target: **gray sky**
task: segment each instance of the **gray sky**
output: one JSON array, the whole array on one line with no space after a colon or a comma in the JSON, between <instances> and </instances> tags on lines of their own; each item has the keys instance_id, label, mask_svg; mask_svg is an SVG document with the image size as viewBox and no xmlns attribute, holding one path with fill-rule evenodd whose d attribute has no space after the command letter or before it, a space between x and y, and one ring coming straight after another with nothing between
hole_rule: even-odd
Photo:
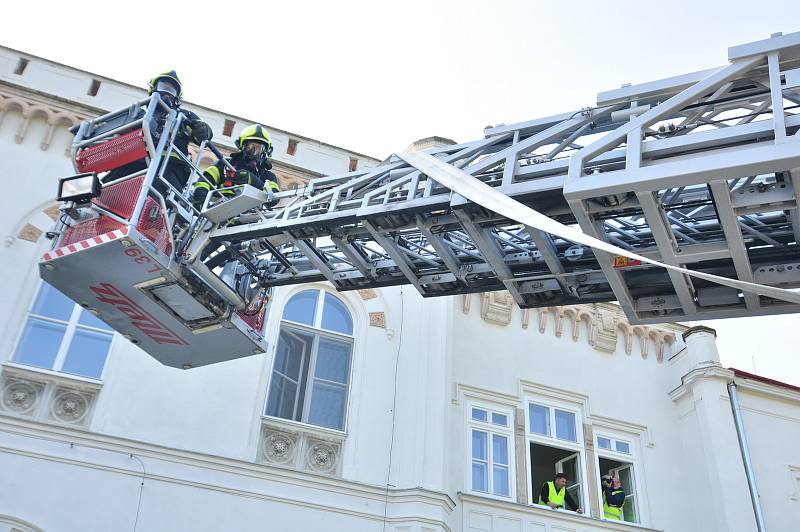
<instances>
[{"instance_id":1,"label":"gray sky","mask_svg":"<svg viewBox=\"0 0 800 532\"><path fill-rule=\"evenodd\" d=\"M771 33L800 31L800 1L761 1L748 8L731 1L521 1L295 1L287 2L137 2L113 13L110 2L9 2L3 7L5 21L1 44L142 87L154 72L175 68L183 80L187 100L380 158L426 136L441 135L461 142L482 137L484 126L528 120L593 105L598 91L723 65L729 46L769 37ZM757 373L800 385L800 358L795 354L799 315L707 322L718 331L718 342L724 363L752 372L754 359ZM150 19L157 8L158 18L149 26L126 26L125 19Z\"/></svg>"}]
</instances>

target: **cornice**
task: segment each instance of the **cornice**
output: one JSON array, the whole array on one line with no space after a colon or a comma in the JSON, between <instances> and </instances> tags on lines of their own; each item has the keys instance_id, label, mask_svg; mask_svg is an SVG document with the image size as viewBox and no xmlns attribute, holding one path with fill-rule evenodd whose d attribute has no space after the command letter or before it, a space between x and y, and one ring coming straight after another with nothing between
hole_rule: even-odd
<instances>
[{"instance_id":1,"label":"cornice","mask_svg":"<svg viewBox=\"0 0 800 532\"><path fill-rule=\"evenodd\" d=\"M521 312L520 321L522 329L528 329L533 312L538 316L538 329L541 334L546 334L551 316L553 321L553 332L558 338L564 334L564 324L569 322L572 341L578 342L581 338L581 334L584 324L588 332L585 336L585 341L597 351L613 354L616 350L620 334L624 339L625 354L632 354L633 338L638 339L642 359L648 359L651 345L655 346L657 362L662 363L666 353L677 342L677 334L685 330L686 326L675 326L670 324L662 326L642 325L631 325L626 319L620 307L609 303L597 303L530 309L520 309L507 291L498 291L478 294L467 294L462 296L462 312L468 315L471 311L473 296L479 298L480 303L479 314L485 322L504 327L510 326L514 322L513 315Z\"/></svg>"},{"instance_id":2,"label":"cornice","mask_svg":"<svg viewBox=\"0 0 800 532\"><path fill-rule=\"evenodd\" d=\"M9 434L115 453L195 468L305 488L347 495L382 503L388 500L389 504L411 502L434 506L447 514L455 508L455 501L446 493L420 487L412 488L390 488L332 477L320 474L264 465L257 463L171 448L123 438L78 430L29 420L0 416L0 430ZM30 450L2 447L3 452L23 454L42 459L73 462L77 465L112 471L116 473L141 477L141 469L132 464L130 469L93 463L86 459L68 459ZM221 491L228 491L254 497L268 497L264 494L202 483L176 477L162 476L161 480ZM147 478L157 478L148 472ZM364 517L376 517L365 512ZM302 504L298 501L286 501L295 504Z\"/></svg>"},{"instance_id":3,"label":"cornice","mask_svg":"<svg viewBox=\"0 0 800 532\"><path fill-rule=\"evenodd\" d=\"M718 362L712 361L708 361L691 370L681 377L681 385L670 391L668 395L674 402L688 394L696 382L707 380L722 380L726 383L732 381L735 373L731 370L729 370L721 367Z\"/></svg>"}]
</instances>

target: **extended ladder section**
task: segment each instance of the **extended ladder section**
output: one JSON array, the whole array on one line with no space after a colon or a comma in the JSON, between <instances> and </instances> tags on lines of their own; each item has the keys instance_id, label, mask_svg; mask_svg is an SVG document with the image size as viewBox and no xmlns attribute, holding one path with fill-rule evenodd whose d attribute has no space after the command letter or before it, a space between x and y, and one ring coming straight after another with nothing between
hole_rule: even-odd
<instances>
[{"instance_id":1,"label":"extended ladder section","mask_svg":"<svg viewBox=\"0 0 800 532\"><path fill-rule=\"evenodd\" d=\"M584 233L666 263L746 281L781 287L800 287L800 220L796 200L800 181L800 33L730 48L728 66L602 93L595 107L513 125L488 128L480 141L438 147L428 151L505 194L562 223L579 227ZM214 243L251 252L268 286L327 280L341 290L411 284L425 297L507 289L522 308L617 300L633 323L644 323L797 312L797 305L733 289L593 250L513 222L453 193L395 156L381 166L339 176L314 179L305 188L282 194L291 198L263 221L216 229L207 236Z\"/></svg>"},{"instance_id":2,"label":"extended ladder section","mask_svg":"<svg viewBox=\"0 0 800 532\"><path fill-rule=\"evenodd\" d=\"M107 182L89 205L66 203L55 248L41 263L42 276L168 366L192 367L264 351L263 326L270 287L327 280L340 291L411 284L424 298L507 289L521 308L619 300L632 324L798 312L800 305L723 285L575 243L505 217L461 196L395 155L377 167L312 180L304 187L279 193L280 206L267 210L265 194L245 186L234 199L211 199L200 214L185 200L189 192L170 188L162 178L181 116L166 109L158 126L149 125L161 104L155 95L152 100L82 125L73 152L77 171L105 172L131 158L113 155L114 163L83 169L79 163L110 142L125 143L140 134L137 156L146 159L146 169ZM600 93L595 107L512 125L487 128L483 139L428 149L428 154L556 221L629 252L673 266L773 287L800 287L800 214L797 203L800 177L800 32L730 48L728 66ZM199 168L187 159L195 178Z\"/></svg>"}]
</instances>

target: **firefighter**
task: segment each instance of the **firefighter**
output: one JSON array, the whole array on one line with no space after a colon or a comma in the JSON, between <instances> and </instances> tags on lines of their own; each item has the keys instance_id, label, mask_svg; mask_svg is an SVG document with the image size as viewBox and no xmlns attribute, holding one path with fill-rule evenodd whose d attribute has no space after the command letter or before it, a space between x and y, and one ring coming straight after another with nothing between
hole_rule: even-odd
<instances>
[{"instance_id":1,"label":"firefighter","mask_svg":"<svg viewBox=\"0 0 800 532\"><path fill-rule=\"evenodd\" d=\"M179 110L183 117L179 130L174 139L174 144L177 150L184 155L188 155L188 147L190 142L199 145L204 141L212 139L213 133L209 125L201 120L195 113L180 107L182 102L182 85L175 70L156 74L148 83L149 94L158 93L164 103L171 108ZM174 151L170 154L170 160L165 168L163 178L181 192L186 185L192 168Z\"/></svg>"},{"instance_id":2,"label":"firefighter","mask_svg":"<svg viewBox=\"0 0 800 532\"><path fill-rule=\"evenodd\" d=\"M174 139L174 144L177 150L187 156L189 143L199 144L212 138L213 133L209 125L201 120L195 113L180 107L182 102L182 85L175 70L156 74L148 83L149 94L158 93L163 102L169 107L179 111L183 116L179 130ZM182 192L186 185L192 168L173 150L164 170L163 176L165 180L178 190ZM114 170L104 177L103 182L109 182L121 177L146 168L146 164L143 160L134 162ZM160 135L166 119L166 113L157 112L155 118L157 126L155 136ZM153 186L164 195L168 191L167 187L159 181L155 181Z\"/></svg>"},{"instance_id":3,"label":"firefighter","mask_svg":"<svg viewBox=\"0 0 800 532\"><path fill-rule=\"evenodd\" d=\"M228 163L236 169L233 171L220 161L204 170L202 177L194 183L193 205L199 210L202 206L208 193L213 189L223 189L234 186L248 184L257 188L275 193L280 191L276 176L271 170L272 166L270 159L273 149L270 137L263 125L253 124L243 130L235 143L238 150L227 159ZM236 190L222 190L220 194L231 197L236 194ZM267 203L267 208L276 205L277 200Z\"/></svg>"}]
</instances>

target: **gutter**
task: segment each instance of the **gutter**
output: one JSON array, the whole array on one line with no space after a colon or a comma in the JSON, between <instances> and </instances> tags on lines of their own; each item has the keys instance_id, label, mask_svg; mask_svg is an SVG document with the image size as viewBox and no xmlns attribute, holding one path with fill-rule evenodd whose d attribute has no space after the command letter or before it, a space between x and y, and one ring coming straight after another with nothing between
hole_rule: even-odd
<instances>
[{"instance_id":1,"label":"gutter","mask_svg":"<svg viewBox=\"0 0 800 532\"><path fill-rule=\"evenodd\" d=\"M753 469L748 445L736 389L736 383L732 381L727 384L727 388L736 429L738 441L749 488L751 500L758 532L766 532L763 513L760 502L755 476Z\"/></svg>"}]
</instances>

